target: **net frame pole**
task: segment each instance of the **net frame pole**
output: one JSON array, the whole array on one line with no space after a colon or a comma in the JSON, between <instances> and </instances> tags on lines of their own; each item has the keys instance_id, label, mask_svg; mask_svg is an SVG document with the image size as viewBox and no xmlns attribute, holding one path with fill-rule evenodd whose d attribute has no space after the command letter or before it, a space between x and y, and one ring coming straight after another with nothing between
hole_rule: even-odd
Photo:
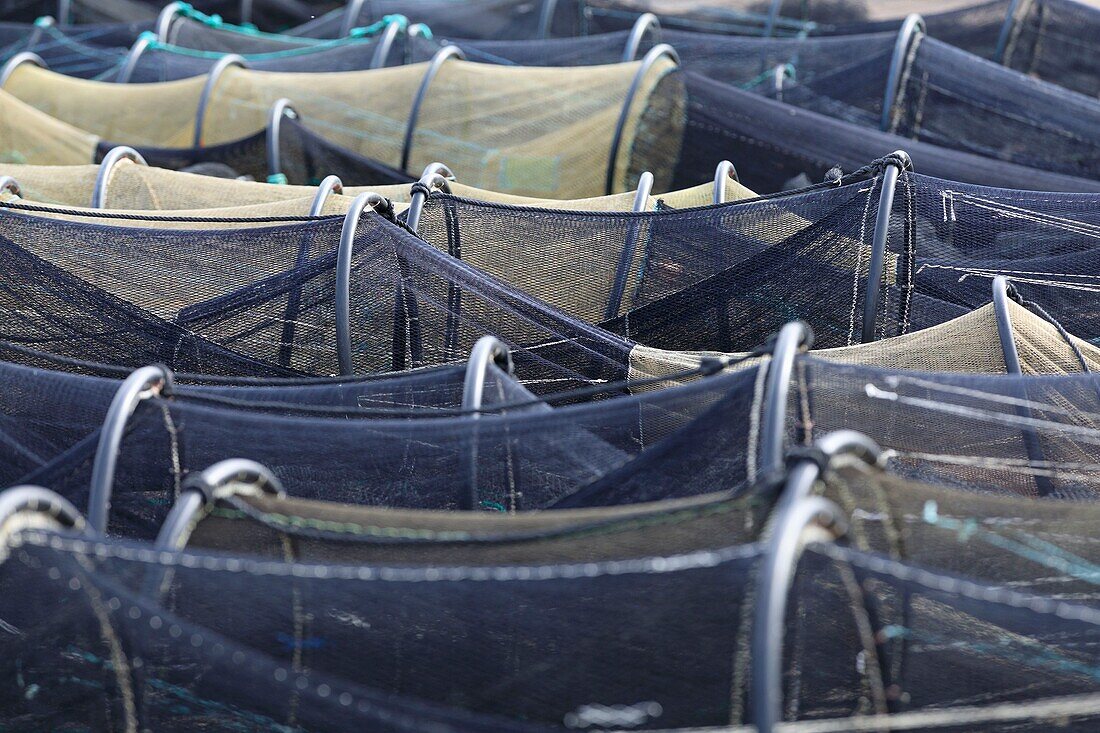
<instances>
[{"instance_id":1,"label":"net frame pole","mask_svg":"<svg viewBox=\"0 0 1100 733\"><path fill-rule=\"evenodd\" d=\"M374 69L386 67L393 44L403 27L401 20L394 19L387 23L385 29L379 38L378 45L373 53L368 69Z\"/></svg>"},{"instance_id":2,"label":"net frame pole","mask_svg":"<svg viewBox=\"0 0 1100 733\"><path fill-rule=\"evenodd\" d=\"M926 23L919 14L914 13L907 16L900 27L894 46L888 71L884 93L882 113L880 121L880 129L887 132L891 131L892 125L893 110L900 88L902 77L908 66L908 57L910 49L925 33Z\"/></svg>"},{"instance_id":3,"label":"net frame pole","mask_svg":"<svg viewBox=\"0 0 1100 733\"><path fill-rule=\"evenodd\" d=\"M604 321L616 318L619 312L642 229L646 221L639 217L629 223L623 248L619 257L612 286L604 314ZM645 211L653 185L654 178L651 172L645 171L640 175L638 185L632 205L632 212L641 213Z\"/></svg>"},{"instance_id":4,"label":"net frame pole","mask_svg":"<svg viewBox=\"0 0 1100 733\"><path fill-rule=\"evenodd\" d=\"M646 34L652 34L655 43L659 44L661 40L661 27L658 17L652 13L647 12L639 16L635 22L630 32L620 60L625 63L634 61Z\"/></svg>"},{"instance_id":5,"label":"net frame pole","mask_svg":"<svg viewBox=\"0 0 1100 733\"><path fill-rule=\"evenodd\" d=\"M371 191L356 196L345 216L340 236L336 267L335 319L337 353L340 375L345 376L353 375L350 320L350 278L353 249L358 223L367 207L376 210L388 201L378 194Z\"/></svg>"},{"instance_id":6,"label":"net frame pole","mask_svg":"<svg viewBox=\"0 0 1100 733\"><path fill-rule=\"evenodd\" d=\"M759 443L760 466L764 474L779 475L783 472L786 441L786 419L791 380L796 356L810 349L813 342L813 332L804 321L794 321L784 325L776 336L771 358L767 365L767 372L764 391Z\"/></svg>"},{"instance_id":7,"label":"net frame pole","mask_svg":"<svg viewBox=\"0 0 1100 733\"><path fill-rule=\"evenodd\" d=\"M876 314L885 260L885 254L889 231L889 224L896 187L896 183L902 171L912 170L912 163L906 151L899 150L884 158L884 169L873 238L863 310L861 342L868 343L875 340L875 328Z\"/></svg>"},{"instance_id":8,"label":"net frame pole","mask_svg":"<svg viewBox=\"0 0 1100 733\"><path fill-rule=\"evenodd\" d=\"M0 193L8 192L15 196L22 197L22 190L20 184L14 177L5 175L0 177Z\"/></svg>"},{"instance_id":9,"label":"net frame pole","mask_svg":"<svg viewBox=\"0 0 1100 733\"><path fill-rule=\"evenodd\" d=\"M762 34L764 38L771 38L774 32L775 26L777 22L783 0L771 0L765 22Z\"/></svg>"},{"instance_id":10,"label":"net frame pole","mask_svg":"<svg viewBox=\"0 0 1100 733\"><path fill-rule=\"evenodd\" d=\"M736 182L740 181L734 164L728 160L722 160L716 168L713 185L713 204L722 204L726 202L726 180L731 179Z\"/></svg>"},{"instance_id":11,"label":"net frame pole","mask_svg":"<svg viewBox=\"0 0 1100 733\"><path fill-rule=\"evenodd\" d=\"M464 511L470 511L477 508L479 499L478 484L478 423L484 395L484 382L490 362L495 363L509 374L514 373L514 365L509 347L494 336L483 336L475 344L470 353L464 376L461 406L463 412L468 412L472 422L468 449L465 454L465 489L459 497L458 508Z\"/></svg>"},{"instance_id":12,"label":"net frame pole","mask_svg":"<svg viewBox=\"0 0 1100 733\"><path fill-rule=\"evenodd\" d=\"M413 185L408 208L406 212L406 225L415 235L418 231L419 222L426 202L431 192L436 191L450 193L449 180L455 180L455 176L445 164L434 162L427 166L418 182Z\"/></svg>"},{"instance_id":13,"label":"net frame pole","mask_svg":"<svg viewBox=\"0 0 1100 733\"><path fill-rule=\"evenodd\" d=\"M248 64L245 58L237 54L227 54L219 59L211 69L208 74L199 98L195 117L193 143L192 147L197 148L203 147L203 131L207 108L212 94L220 78L228 68L233 67L248 68Z\"/></svg>"},{"instance_id":14,"label":"net frame pole","mask_svg":"<svg viewBox=\"0 0 1100 733\"><path fill-rule=\"evenodd\" d=\"M211 507L216 500L233 496L249 496L264 495L283 498L286 493L280 481L266 466L248 459L235 458L221 461L196 474L190 475L181 488L181 493L163 522L154 542L154 548L158 550L182 550L190 534L201 519L200 514Z\"/></svg>"},{"instance_id":15,"label":"net frame pole","mask_svg":"<svg viewBox=\"0 0 1100 733\"><path fill-rule=\"evenodd\" d=\"M647 203L653 188L654 178L653 173L646 171L640 175L638 185L632 205L632 211L636 213L642 212L646 210Z\"/></svg>"},{"instance_id":16,"label":"net frame pole","mask_svg":"<svg viewBox=\"0 0 1100 733\"><path fill-rule=\"evenodd\" d=\"M68 25L72 24L72 4L71 0L58 0L57 9L57 23L60 25Z\"/></svg>"},{"instance_id":17,"label":"net frame pole","mask_svg":"<svg viewBox=\"0 0 1100 733\"><path fill-rule=\"evenodd\" d=\"M137 369L124 380L114 395L102 426L92 468L87 515L89 527L98 537L106 534L113 484L121 442L129 419L142 401L155 396L172 394L173 373L164 365L152 365Z\"/></svg>"},{"instance_id":18,"label":"net frame pole","mask_svg":"<svg viewBox=\"0 0 1100 733\"><path fill-rule=\"evenodd\" d=\"M43 518L51 531L73 531L81 535L88 535L88 526L84 518L71 502L53 491L36 485L19 485L3 490L0 494L0 563L6 559L10 548L9 540L13 535L26 528L43 529Z\"/></svg>"},{"instance_id":19,"label":"net frame pole","mask_svg":"<svg viewBox=\"0 0 1100 733\"><path fill-rule=\"evenodd\" d=\"M418 88L412 104L407 122L401 153L400 167L401 171L407 171L410 157L413 139L421 108L431 83L444 63L451 58L466 60L466 55L458 46L448 45L438 51L432 58Z\"/></svg>"},{"instance_id":20,"label":"net frame pole","mask_svg":"<svg viewBox=\"0 0 1100 733\"><path fill-rule=\"evenodd\" d=\"M141 57L150 46L152 42L156 40L156 35L148 31L144 31L138 37L128 52L120 69L115 79L115 83L129 83L132 76Z\"/></svg>"},{"instance_id":21,"label":"net frame pole","mask_svg":"<svg viewBox=\"0 0 1100 733\"><path fill-rule=\"evenodd\" d=\"M776 66L773 71L773 87L776 101L783 102L783 91L785 87L787 79L794 79L796 74L795 67L789 63L784 63Z\"/></svg>"},{"instance_id":22,"label":"net frame pole","mask_svg":"<svg viewBox=\"0 0 1100 733\"><path fill-rule=\"evenodd\" d=\"M300 116L288 98L280 98L274 102L269 112L268 120L266 128L266 149L268 161L268 181L283 176L281 162L280 141L282 120L284 116L296 119Z\"/></svg>"},{"instance_id":23,"label":"net frame pole","mask_svg":"<svg viewBox=\"0 0 1100 733\"><path fill-rule=\"evenodd\" d=\"M540 10L540 14L538 24L536 31L536 38L542 40L549 38L551 29L557 6L557 0L543 0Z\"/></svg>"},{"instance_id":24,"label":"net frame pole","mask_svg":"<svg viewBox=\"0 0 1100 733\"><path fill-rule=\"evenodd\" d=\"M253 5L253 0L240 0L239 9L240 22L242 25L251 24Z\"/></svg>"},{"instance_id":25,"label":"net frame pole","mask_svg":"<svg viewBox=\"0 0 1100 733\"><path fill-rule=\"evenodd\" d=\"M163 8L159 14L155 26L156 40L161 43L168 43L168 37L171 27L173 21L177 15L182 15L185 8L185 3L177 1L170 3Z\"/></svg>"},{"instance_id":26,"label":"net frame pole","mask_svg":"<svg viewBox=\"0 0 1100 733\"><path fill-rule=\"evenodd\" d=\"M623 134L631 107L643 80L657 60L663 57L667 57L679 66L680 60L676 51L670 44L662 43L653 47L643 58L637 71L634 76L628 89L620 112L612 138L605 184L605 194L610 196L613 192L615 171Z\"/></svg>"},{"instance_id":27,"label":"net frame pole","mask_svg":"<svg viewBox=\"0 0 1100 733\"><path fill-rule=\"evenodd\" d=\"M4 87L11 76L16 70L20 66L28 63L44 69L49 69L48 64L36 53L26 51L13 55L0 69L0 88Z\"/></svg>"},{"instance_id":28,"label":"net frame pole","mask_svg":"<svg viewBox=\"0 0 1100 733\"><path fill-rule=\"evenodd\" d=\"M350 0L346 5L339 33L340 37L347 37L355 27L362 12L366 0Z\"/></svg>"},{"instance_id":29,"label":"net frame pole","mask_svg":"<svg viewBox=\"0 0 1100 733\"><path fill-rule=\"evenodd\" d=\"M1001 27L992 60L1001 65L1005 65L1010 44L1014 44L1019 32L1020 22L1018 15L1022 9L1025 13L1030 12L1032 0L1012 0L1007 10L1005 20Z\"/></svg>"},{"instance_id":30,"label":"net frame pole","mask_svg":"<svg viewBox=\"0 0 1100 733\"><path fill-rule=\"evenodd\" d=\"M116 146L109 151L100 162L90 201L90 207L94 209L101 209L106 208L105 204L112 173L119 163L126 159L138 165L148 166L146 160L136 149L126 146Z\"/></svg>"},{"instance_id":31,"label":"net frame pole","mask_svg":"<svg viewBox=\"0 0 1100 733\"><path fill-rule=\"evenodd\" d=\"M343 185L341 180L338 176L330 175L324 178L318 186L310 207L308 215L312 217L317 217L321 216L325 205L332 194L343 194ZM299 251L299 260L303 256Z\"/></svg>"}]
</instances>

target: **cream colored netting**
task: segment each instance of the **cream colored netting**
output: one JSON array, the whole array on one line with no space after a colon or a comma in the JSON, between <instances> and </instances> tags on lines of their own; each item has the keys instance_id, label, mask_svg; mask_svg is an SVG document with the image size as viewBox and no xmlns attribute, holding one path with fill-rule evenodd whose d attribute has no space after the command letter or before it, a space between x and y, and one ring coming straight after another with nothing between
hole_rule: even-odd
<instances>
[{"instance_id":1,"label":"cream colored netting","mask_svg":"<svg viewBox=\"0 0 1100 733\"><path fill-rule=\"evenodd\" d=\"M87 163L94 160L98 139L95 135L56 119L0 89L0 163L47 165L73 165ZM21 66L16 75L21 72Z\"/></svg>"},{"instance_id":2,"label":"cream colored netting","mask_svg":"<svg viewBox=\"0 0 1100 733\"><path fill-rule=\"evenodd\" d=\"M987 305L951 321L913 333L860 345L812 351L815 357L850 364L931 372L1007 373L997 328L994 305ZM1082 372L1081 366L1073 351L1055 327L1022 306L1010 301L1007 305L1022 373L1036 375L1069 374ZM630 379L666 376L695 368L703 357L728 356L714 352L680 352L636 346L630 356ZM1100 348L1071 336L1092 371L1100 371ZM743 362L735 368L742 368L750 362Z\"/></svg>"},{"instance_id":3,"label":"cream colored netting","mask_svg":"<svg viewBox=\"0 0 1100 733\"><path fill-rule=\"evenodd\" d=\"M197 106L206 77L197 77L176 81L142 84L119 84L73 78L28 64L22 64L11 74L3 89L50 116L112 142L134 146L140 145L177 148L192 147ZM262 119L244 134L252 134L263 127Z\"/></svg>"}]
</instances>

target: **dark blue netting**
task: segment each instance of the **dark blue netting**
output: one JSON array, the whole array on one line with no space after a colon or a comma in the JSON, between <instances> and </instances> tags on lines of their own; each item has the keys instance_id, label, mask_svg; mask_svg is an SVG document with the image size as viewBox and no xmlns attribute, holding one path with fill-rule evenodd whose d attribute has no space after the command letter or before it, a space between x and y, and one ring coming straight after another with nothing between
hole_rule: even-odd
<instances>
[{"instance_id":1,"label":"dark blue netting","mask_svg":"<svg viewBox=\"0 0 1100 733\"><path fill-rule=\"evenodd\" d=\"M237 174L261 181L265 180L270 173L266 131L262 131L236 141L193 148L157 148L149 146L136 146L140 153L150 166L175 170L180 170L207 163L219 163L227 166ZM100 141L95 149L95 162L99 162L114 148L125 143L120 142ZM282 139L289 138L289 134Z\"/></svg>"},{"instance_id":2,"label":"dark blue netting","mask_svg":"<svg viewBox=\"0 0 1100 733\"><path fill-rule=\"evenodd\" d=\"M912 140L795 107L689 72L684 74L688 96L687 119L681 155L672 186L680 189L711 178L717 161L727 158L734 162L743 184L760 193L821 181L825 173L835 164L852 171L872 159L900 149L907 150L920 172L945 179L998 187L1058 191L1100 191L1100 185L1094 180L1057 174Z\"/></svg>"},{"instance_id":3,"label":"dark blue netting","mask_svg":"<svg viewBox=\"0 0 1100 733\"><path fill-rule=\"evenodd\" d=\"M92 25L62 28L53 25L45 26L12 23L0 25L0 64L20 52L32 52L40 56L51 69L67 75L83 78L95 78L109 76L123 60L128 46L143 28L138 24Z\"/></svg>"},{"instance_id":4,"label":"dark blue netting","mask_svg":"<svg viewBox=\"0 0 1100 733\"><path fill-rule=\"evenodd\" d=\"M1095 98L1100 92L1100 49L1097 44L1098 32L1100 28L1100 11L1084 3L1064 0L1029 0L1017 4L1017 12L1007 34L1001 56L993 59L1011 68Z\"/></svg>"},{"instance_id":5,"label":"dark blue netting","mask_svg":"<svg viewBox=\"0 0 1100 733\"><path fill-rule=\"evenodd\" d=\"M79 27L87 24L143 21L151 25L165 4L159 0L74 0L60 4L57 0L1 0L0 5L0 20L9 21L31 22L43 16L58 16L62 7L68 6L69 17L57 19L70 29L79 31ZM264 30L279 30L306 22L317 14L331 9L336 2L313 2L309 0L251 0L247 4L236 0L194 0L187 5L200 12L217 14L229 22L239 23L246 20ZM250 18L241 18L240 10L246 6L250 8Z\"/></svg>"}]
</instances>

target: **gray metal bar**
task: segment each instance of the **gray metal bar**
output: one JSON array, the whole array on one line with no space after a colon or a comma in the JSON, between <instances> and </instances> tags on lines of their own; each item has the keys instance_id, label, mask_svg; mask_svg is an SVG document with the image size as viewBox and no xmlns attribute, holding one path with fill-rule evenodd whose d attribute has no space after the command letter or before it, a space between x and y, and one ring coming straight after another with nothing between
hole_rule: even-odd
<instances>
[{"instance_id":1,"label":"gray metal bar","mask_svg":"<svg viewBox=\"0 0 1100 733\"><path fill-rule=\"evenodd\" d=\"M367 207L376 208L386 201L383 197L373 191L358 195L351 205L345 217L341 232L337 260L335 304L337 355L341 375L351 375L353 371L351 344L350 313L350 274L354 242L358 223Z\"/></svg>"},{"instance_id":2,"label":"gray metal bar","mask_svg":"<svg viewBox=\"0 0 1100 733\"><path fill-rule=\"evenodd\" d=\"M872 248L863 311L861 342L867 343L875 340L875 325L879 295L884 266L890 219L897 180L903 169L911 171L912 165L908 155L900 150L894 152L888 161L883 176L872 244Z\"/></svg>"},{"instance_id":3,"label":"gray metal bar","mask_svg":"<svg viewBox=\"0 0 1100 733\"><path fill-rule=\"evenodd\" d=\"M438 51L431 60L414 98L410 111L403 142L400 166L401 170L407 171L410 157L413 139L421 108L430 85L444 63L451 58L465 60L466 56L458 46L448 45Z\"/></svg>"},{"instance_id":4,"label":"gray metal bar","mask_svg":"<svg viewBox=\"0 0 1100 733\"><path fill-rule=\"evenodd\" d=\"M669 57L676 65L680 63L678 55L672 46L662 43L652 48L643 58L637 71L629 87L618 118L611 145L605 184L605 193L610 196L613 192L614 176L623 133L628 117L630 109L644 78L655 63L662 57Z\"/></svg>"},{"instance_id":5,"label":"gray metal bar","mask_svg":"<svg viewBox=\"0 0 1100 733\"><path fill-rule=\"evenodd\" d=\"M116 146L107 153L100 163L90 202L91 208L98 209L106 208L105 204L111 176L118 163L124 160L129 160L138 165L147 166L147 162L137 150L126 146Z\"/></svg>"},{"instance_id":6,"label":"gray metal bar","mask_svg":"<svg viewBox=\"0 0 1100 733\"><path fill-rule=\"evenodd\" d=\"M622 62L629 62L634 61L644 39L647 34L652 33L656 43L660 43L661 35L661 28L659 20L655 14L646 12L640 15L633 25L621 58Z\"/></svg>"},{"instance_id":7,"label":"gray metal bar","mask_svg":"<svg viewBox=\"0 0 1100 733\"><path fill-rule=\"evenodd\" d=\"M242 56L235 54L227 54L217 61L208 74L198 102L194 127L193 147L198 148L203 147L203 130L207 107L216 85L223 73L229 68L234 66L244 68L248 67L247 62Z\"/></svg>"},{"instance_id":8,"label":"gray metal bar","mask_svg":"<svg viewBox=\"0 0 1100 733\"><path fill-rule=\"evenodd\" d=\"M891 121L894 104L900 88L901 78L907 62L906 58L912 44L919 36L925 32L925 22L921 16L915 13L907 16L898 32L888 72L883 104L880 126L883 131L889 131L891 127Z\"/></svg>"}]
</instances>

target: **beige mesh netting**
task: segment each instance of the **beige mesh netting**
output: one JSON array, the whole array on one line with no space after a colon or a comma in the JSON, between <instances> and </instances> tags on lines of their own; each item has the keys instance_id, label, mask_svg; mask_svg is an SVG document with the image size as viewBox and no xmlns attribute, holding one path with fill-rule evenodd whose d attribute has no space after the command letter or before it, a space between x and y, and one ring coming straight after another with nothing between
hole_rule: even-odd
<instances>
[{"instance_id":1,"label":"beige mesh netting","mask_svg":"<svg viewBox=\"0 0 1100 733\"><path fill-rule=\"evenodd\" d=\"M44 165L78 165L94 160L98 137L52 117L0 89L0 162L5 163Z\"/></svg>"},{"instance_id":2,"label":"beige mesh netting","mask_svg":"<svg viewBox=\"0 0 1100 733\"><path fill-rule=\"evenodd\" d=\"M995 306L986 305L965 315L942 324L910 334L854 346L812 351L815 357L851 364L932 372L1005 373L1006 367L997 328ZM1010 301L1007 305L1021 368L1024 374L1068 374L1082 372L1081 365L1073 351L1055 327L1022 306ZM630 379L667 376L697 367L703 357L727 356L711 352L679 352L636 346L631 353ZM1092 371L1100 371L1100 349L1080 339L1070 336Z\"/></svg>"}]
</instances>

